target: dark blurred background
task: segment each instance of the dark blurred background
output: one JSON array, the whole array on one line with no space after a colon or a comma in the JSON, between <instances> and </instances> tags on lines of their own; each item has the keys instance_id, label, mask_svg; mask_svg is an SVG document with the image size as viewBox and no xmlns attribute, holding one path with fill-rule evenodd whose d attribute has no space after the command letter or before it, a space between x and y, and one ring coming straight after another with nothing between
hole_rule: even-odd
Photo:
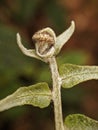
<instances>
[{"instance_id":1,"label":"dark blurred background","mask_svg":"<svg viewBox=\"0 0 98 130\"><path fill-rule=\"evenodd\" d=\"M62 51L57 58L58 65L65 63L70 63L84 65L98 65L98 8L98 1L96 0L36 0L0 0L0 100L13 92L21 86L25 86L37 83L38 82L44 81L48 82L51 87L51 80L48 65L40 61L24 56L18 47L16 43L16 33L18 32L21 34L24 45L29 48L34 48L34 44L32 41L32 35L38 30L48 26L52 28L56 33L58 35L68 28L70 26L71 20L74 20L76 24L76 28L75 32L71 38L63 48ZM31 106L25 106L13 108L4 112L0 113L0 130L40 130L38 129L47 130L54 130L53 103L47 108L43 109L36 108ZM62 100L64 117L69 114L76 113L81 113L98 120L98 81L91 80L78 85L73 88L65 90L66 89L62 89Z\"/></svg>"}]
</instances>

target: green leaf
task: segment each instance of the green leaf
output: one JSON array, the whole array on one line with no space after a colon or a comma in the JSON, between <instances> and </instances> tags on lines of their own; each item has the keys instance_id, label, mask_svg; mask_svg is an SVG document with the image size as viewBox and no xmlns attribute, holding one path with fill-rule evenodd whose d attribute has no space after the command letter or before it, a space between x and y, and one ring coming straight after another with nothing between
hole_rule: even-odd
<instances>
[{"instance_id":1,"label":"green leaf","mask_svg":"<svg viewBox=\"0 0 98 130\"><path fill-rule=\"evenodd\" d=\"M98 79L98 66L82 66L70 64L65 64L61 66L60 69L60 74L62 81L62 86L65 88L69 88L73 87L73 86L85 81L93 79Z\"/></svg>"},{"instance_id":2,"label":"green leaf","mask_svg":"<svg viewBox=\"0 0 98 130\"><path fill-rule=\"evenodd\" d=\"M66 130L98 130L98 121L92 119L84 115L80 114L73 114L71 115L70 115L66 117L64 122L65 126L66 128L67 126Z\"/></svg>"},{"instance_id":3,"label":"green leaf","mask_svg":"<svg viewBox=\"0 0 98 130\"><path fill-rule=\"evenodd\" d=\"M25 104L30 105L36 106L42 108L46 107L50 104L51 98L51 92L47 84L47 83L42 82L44 83L40 83L33 85L32 85L28 87L22 87L17 90L17 91L12 94L1 100L0 101L0 111L3 111L16 106L27 105Z\"/></svg>"}]
</instances>

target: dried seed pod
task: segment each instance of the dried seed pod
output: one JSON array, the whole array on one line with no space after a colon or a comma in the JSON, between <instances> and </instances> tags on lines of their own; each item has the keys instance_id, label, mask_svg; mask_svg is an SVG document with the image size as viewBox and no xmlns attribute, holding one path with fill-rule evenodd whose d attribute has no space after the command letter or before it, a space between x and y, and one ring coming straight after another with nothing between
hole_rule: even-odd
<instances>
[{"instance_id":1,"label":"dried seed pod","mask_svg":"<svg viewBox=\"0 0 98 130\"><path fill-rule=\"evenodd\" d=\"M52 29L48 28L44 28L46 29L43 29L35 33L32 38L35 42L36 51L39 56L44 57L48 57L53 55L54 51L54 46L56 39L55 41L56 37L55 34Z\"/></svg>"}]
</instances>

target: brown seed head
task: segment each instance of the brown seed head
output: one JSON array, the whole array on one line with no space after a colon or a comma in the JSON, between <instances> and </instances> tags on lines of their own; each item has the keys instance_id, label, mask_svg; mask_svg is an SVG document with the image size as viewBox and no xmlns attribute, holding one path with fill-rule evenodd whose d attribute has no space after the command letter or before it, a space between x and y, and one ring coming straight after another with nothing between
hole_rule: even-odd
<instances>
[{"instance_id":1,"label":"brown seed head","mask_svg":"<svg viewBox=\"0 0 98 130\"><path fill-rule=\"evenodd\" d=\"M42 30L41 30L35 33L32 38L35 42L40 43L47 43L54 44L55 43L54 36L50 33L52 32L47 31L49 30L44 29Z\"/></svg>"},{"instance_id":2,"label":"brown seed head","mask_svg":"<svg viewBox=\"0 0 98 130\"><path fill-rule=\"evenodd\" d=\"M56 39L55 41L56 37L55 34L52 29L48 28L45 28L35 33L32 38L35 42L35 48L38 55L42 57L48 57L53 55L54 51L54 46Z\"/></svg>"}]
</instances>

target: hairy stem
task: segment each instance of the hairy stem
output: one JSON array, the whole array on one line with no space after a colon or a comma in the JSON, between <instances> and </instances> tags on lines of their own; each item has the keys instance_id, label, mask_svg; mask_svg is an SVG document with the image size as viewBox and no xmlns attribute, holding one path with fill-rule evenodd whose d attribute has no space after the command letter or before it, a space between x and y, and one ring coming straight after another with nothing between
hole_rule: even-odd
<instances>
[{"instance_id":1,"label":"hairy stem","mask_svg":"<svg viewBox=\"0 0 98 130\"><path fill-rule=\"evenodd\" d=\"M54 108L55 122L55 124L56 130L64 130L63 119L62 114L62 110L61 95L61 82L60 77L58 71L58 69L55 57L52 57L48 59L49 63L52 76L53 86L53 94L52 92L53 96L52 99L53 97Z\"/></svg>"}]
</instances>

